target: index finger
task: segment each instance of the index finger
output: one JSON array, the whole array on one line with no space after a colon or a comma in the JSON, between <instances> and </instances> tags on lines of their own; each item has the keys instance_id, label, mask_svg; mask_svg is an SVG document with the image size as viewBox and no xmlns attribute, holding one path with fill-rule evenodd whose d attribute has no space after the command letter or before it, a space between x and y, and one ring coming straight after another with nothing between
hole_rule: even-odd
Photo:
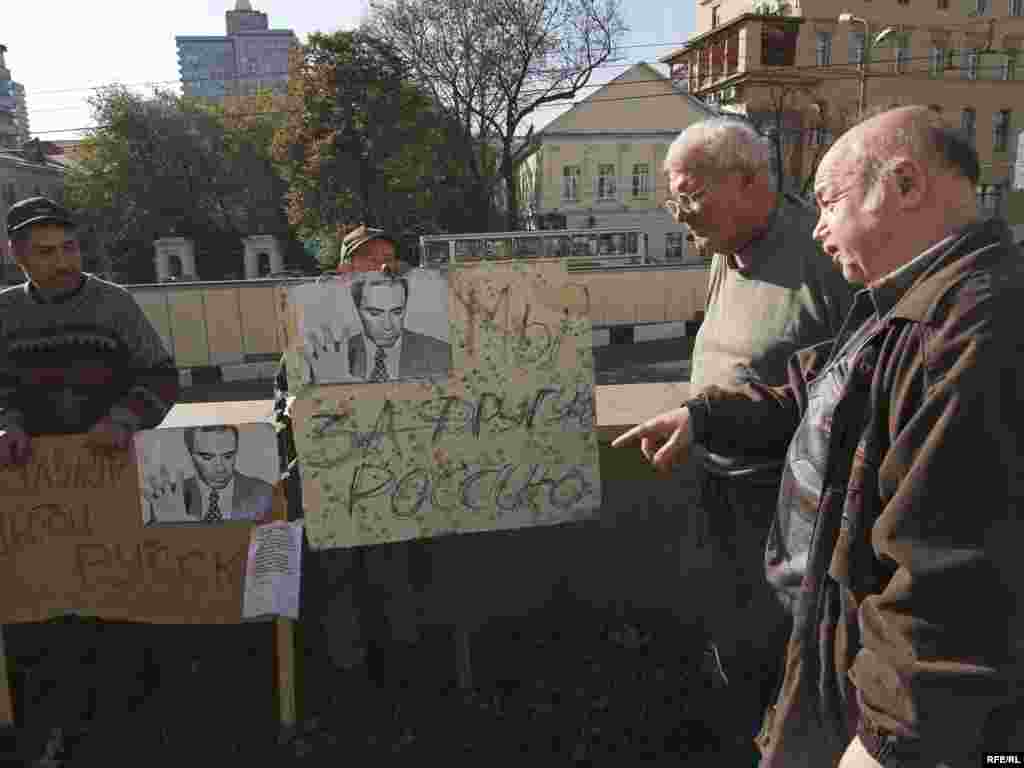
<instances>
[{"instance_id":1,"label":"index finger","mask_svg":"<svg viewBox=\"0 0 1024 768\"><path fill-rule=\"evenodd\" d=\"M616 438L611 443L612 448L617 448L628 444L645 435L648 430L648 425L644 423L634 427Z\"/></svg>"}]
</instances>

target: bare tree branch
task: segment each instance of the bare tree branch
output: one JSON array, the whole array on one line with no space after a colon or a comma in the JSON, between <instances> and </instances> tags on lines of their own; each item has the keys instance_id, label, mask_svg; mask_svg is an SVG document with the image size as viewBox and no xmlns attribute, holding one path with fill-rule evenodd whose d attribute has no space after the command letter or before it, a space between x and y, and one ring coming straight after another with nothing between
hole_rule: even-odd
<instances>
[{"instance_id":1,"label":"bare tree branch","mask_svg":"<svg viewBox=\"0 0 1024 768\"><path fill-rule=\"evenodd\" d=\"M589 82L595 70L613 57L626 29L618 0L377 0L373 3L369 28L399 50L419 80L427 86L441 108L456 116L467 131L468 151L480 159L471 165L482 188L490 194L499 178L503 181L508 195L505 229L516 229L518 216L516 166L530 150L533 137L532 125L523 142L517 135L524 123L544 105L573 99Z\"/></svg>"}]
</instances>

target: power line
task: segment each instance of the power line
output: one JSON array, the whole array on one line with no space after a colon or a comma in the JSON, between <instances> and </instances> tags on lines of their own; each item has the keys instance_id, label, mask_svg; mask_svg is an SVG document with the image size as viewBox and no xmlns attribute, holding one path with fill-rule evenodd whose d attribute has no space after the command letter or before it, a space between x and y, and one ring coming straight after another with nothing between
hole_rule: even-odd
<instances>
[{"instance_id":1,"label":"power line","mask_svg":"<svg viewBox=\"0 0 1024 768\"><path fill-rule=\"evenodd\" d=\"M841 63L794 65L782 68L737 70L735 74L749 77L767 73L773 77L793 72L824 71L842 72L835 76L827 75L829 81L859 79L860 75L857 63ZM922 69L901 72L887 72L877 71L868 73L868 78L877 78L886 76L933 80L946 79L937 77L930 69ZM613 81L601 84L588 84L578 90L589 90L670 82L669 78L659 79L644 78L620 82ZM1005 71L1005 65L1000 64L968 66L961 63L959 67L942 66L942 73L953 71L981 73L987 71ZM870 59L868 65L905 64L934 60L932 55L914 57L879 59ZM679 93L665 93L595 99L586 99L587 104L663 97L678 97ZM293 114L304 111L303 109L233 113L232 117L251 117ZM35 135L78 132L103 129L110 126L93 126L89 127L54 129L30 132ZM567 108L584 102L566 102L540 105L537 109L554 109ZM521 92L523 96L542 95L546 90L539 89ZM1005 54L1005 51L977 51L986 54ZM981 81L1004 82L1008 81L983 78L973 78ZM633 64L619 64L614 66L627 67ZM65 107L61 111L73 108Z\"/></svg>"},{"instance_id":2,"label":"power line","mask_svg":"<svg viewBox=\"0 0 1024 768\"><path fill-rule=\"evenodd\" d=\"M100 85L42 91L34 91L26 94L26 98L42 95L49 95L103 90L118 87L131 88L164 85L193 84L212 81L219 82L227 82L243 80L259 80L263 79L287 77L293 74L291 70L270 72L227 74L220 77L199 76L200 77L142 81L133 83L121 83L116 81ZM625 67L631 66L633 63L625 63L612 62L595 66L594 69ZM655 44L641 44L625 46L618 46L618 48L653 47L673 45L657 43Z\"/></svg>"},{"instance_id":3,"label":"power line","mask_svg":"<svg viewBox=\"0 0 1024 768\"><path fill-rule=\"evenodd\" d=\"M99 85L40 91L27 92L25 97L79 92L93 90L101 90L112 87L141 87L159 85L172 85L182 83L194 83L212 80L221 81L248 79L259 79L269 77L282 77L290 75L289 71L265 73L244 73L215 78L211 77L181 78L162 80L152 80L129 83L112 82ZM967 21L943 24L942 30L957 29L1011 20L1018 20L1019 16L1006 15L996 17L978 18ZM616 46L616 50L664 47L681 47L687 45L688 40L644 43L638 43ZM605 64L597 68L629 65ZM800 17L778 17L782 19Z\"/></svg>"}]
</instances>

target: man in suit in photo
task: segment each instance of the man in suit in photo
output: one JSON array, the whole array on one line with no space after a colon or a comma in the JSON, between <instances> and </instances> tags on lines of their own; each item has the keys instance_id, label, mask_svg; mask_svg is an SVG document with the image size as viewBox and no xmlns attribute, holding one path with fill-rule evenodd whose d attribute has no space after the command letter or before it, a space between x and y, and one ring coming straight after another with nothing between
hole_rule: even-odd
<instances>
[{"instance_id":1,"label":"man in suit in photo","mask_svg":"<svg viewBox=\"0 0 1024 768\"><path fill-rule=\"evenodd\" d=\"M355 282L351 286L352 299L363 328L363 333L352 336L348 344L349 368L353 376L372 382L433 376L447 376L451 363L451 349L447 342L406 329L405 324L409 295L409 283L406 278L383 274Z\"/></svg>"},{"instance_id":2,"label":"man in suit in photo","mask_svg":"<svg viewBox=\"0 0 1024 768\"><path fill-rule=\"evenodd\" d=\"M184 441L196 471L195 476L185 480L183 489L186 513L190 517L209 523L231 520L253 520L263 522L271 520L273 486L263 480L245 475L235 470L239 433L237 427L229 425L190 427L184 430Z\"/></svg>"}]
</instances>

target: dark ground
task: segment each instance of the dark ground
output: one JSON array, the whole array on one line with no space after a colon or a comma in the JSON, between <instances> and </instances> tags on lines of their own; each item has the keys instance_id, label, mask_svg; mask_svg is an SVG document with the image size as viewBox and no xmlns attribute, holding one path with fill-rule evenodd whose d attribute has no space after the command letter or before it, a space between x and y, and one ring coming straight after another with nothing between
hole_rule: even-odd
<instances>
[{"instance_id":1,"label":"dark ground","mask_svg":"<svg viewBox=\"0 0 1024 768\"><path fill-rule=\"evenodd\" d=\"M416 646L373 646L368 664L348 672L330 665L319 621L299 622L298 651L300 725L296 733L281 737L274 718L272 646L268 626L193 628L175 644L191 647L198 663L183 673L163 668L160 653L150 661L145 681L151 692L126 716L100 706L86 731L71 738L63 759L33 764L88 766L276 764L289 766L450 764L463 757L483 765L545 765L654 766L757 765L751 741L730 715L728 699L701 633L668 616L626 611L612 615L564 595L554 595L546 608L522 619L494 619L472 635L472 682L466 689L457 686L455 644L451 628L426 627ZM676 381L687 377L690 343L676 340L595 349L597 383ZM18 757L10 753L3 765L20 765L43 754L48 732L46 703L61 695L61 683L51 680L45 655L23 660L18 667ZM184 393L183 402L270 398L270 381L194 387ZM303 614L315 614L329 589L317 576L313 559L303 590ZM86 655L82 667L105 672Z\"/></svg>"},{"instance_id":2,"label":"dark ground","mask_svg":"<svg viewBox=\"0 0 1024 768\"><path fill-rule=\"evenodd\" d=\"M700 638L681 629L670 617L643 615L612 617L586 607L557 600L528 618L493 620L472 637L473 687L463 690L456 685L454 643L450 630L428 628L417 645L379 649L358 672L332 668L317 640L303 641L301 715L298 733L283 740L275 727L270 676L255 673L272 668L269 638L257 628L250 635L248 653L236 646L236 663L199 669L187 678L168 681L127 716L99 717L75 741L66 760L44 764L82 766L181 765L272 764L289 766L442 764L464 757L483 765L593 765L626 766L644 765L703 766L722 763L739 768L756 765L752 744L737 733L716 732L711 724L730 723L728 703ZM40 755L47 733L32 727L22 732L23 747ZM43 697L26 703L29 719Z\"/></svg>"}]
</instances>

